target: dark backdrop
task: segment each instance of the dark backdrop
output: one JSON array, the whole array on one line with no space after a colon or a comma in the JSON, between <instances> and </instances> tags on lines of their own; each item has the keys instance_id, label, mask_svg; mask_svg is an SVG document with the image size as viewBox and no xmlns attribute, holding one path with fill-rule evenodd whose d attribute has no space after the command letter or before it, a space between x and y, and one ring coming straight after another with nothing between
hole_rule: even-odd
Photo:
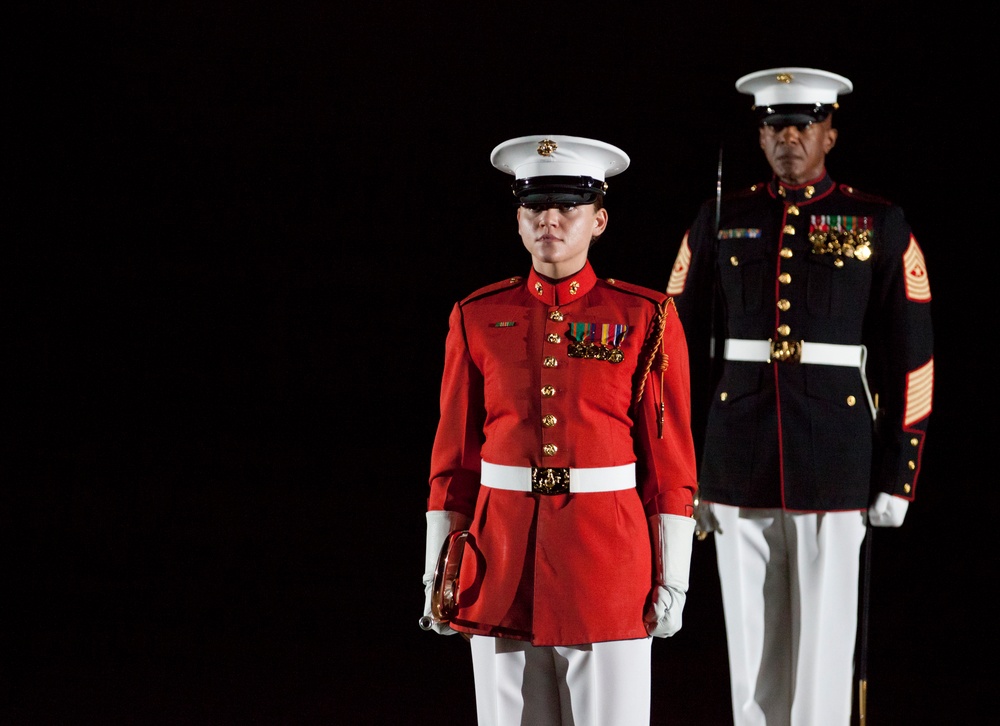
<instances>
[{"instance_id":1,"label":"dark backdrop","mask_svg":"<svg viewBox=\"0 0 1000 726\"><path fill-rule=\"evenodd\" d=\"M535 133L589 135L623 147L633 164L610 185L610 229L591 256L598 273L662 289L684 230L702 199L714 195L720 146L725 189L768 176L738 76L777 65L815 66L847 75L856 84L837 116L841 137L827 164L834 178L901 203L927 256L937 337L935 403L917 495L902 529L876 531L873 547L868 713L873 725L975 722L998 672L984 645L996 636L985 580L997 565L988 530L996 504L990 383L993 273L991 208L992 134L982 16L902 3L794 4L770 1L647 9L506 4L298 3L175 2L162 9L101 0L30 5L9 27L8 114L17 124L4 140L9 190L4 201L6 359L3 520L6 537L2 722L12 724L473 724L472 666L464 641L420 632L426 483L450 304L481 285L528 270L509 200L509 177L490 167L489 152L506 138ZM654 724L729 724L728 675L713 544L696 543L684 631L654 645Z\"/></svg>"}]
</instances>

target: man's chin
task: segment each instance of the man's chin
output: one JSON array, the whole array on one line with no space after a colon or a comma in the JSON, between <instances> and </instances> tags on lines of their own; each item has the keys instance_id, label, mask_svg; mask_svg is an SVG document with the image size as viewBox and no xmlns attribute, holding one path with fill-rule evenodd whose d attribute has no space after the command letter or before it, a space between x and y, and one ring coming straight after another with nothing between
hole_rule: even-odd
<instances>
[{"instance_id":1,"label":"man's chin","mask_svg":"<svg viewBox=\"0 0 1000 726\"><path fill-rule=\"evenodd\" d=\"M804 169L803 165L794 160L789 160L786 162L775 162L774 169L779 179L787 183L794 184L799 183L803 181Z\"/></svg>"}]
</instances>

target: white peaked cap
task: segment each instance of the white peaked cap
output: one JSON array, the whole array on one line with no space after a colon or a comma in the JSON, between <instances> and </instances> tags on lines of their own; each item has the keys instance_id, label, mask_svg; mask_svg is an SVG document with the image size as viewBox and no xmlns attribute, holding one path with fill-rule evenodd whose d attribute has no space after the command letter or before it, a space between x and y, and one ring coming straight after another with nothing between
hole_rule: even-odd
<instances>
[{"instance_id":1,"label":"white peaked cap","mask_svg":"<svg viewBox=\"0 0 1000 726\"><path fill-rule=\"evenodd\" d=\"M562 135L536 135L514 138L497 145L491 153L491 161L494 167L515 176L517 180L548 176L587 177L600 181L622 172L629 166L630 160L626 153L613 145L592 139Z\"/></svg>"},{"instance_id":2,"label":"white peaked cap","mask_svg":"<svg viewBox=\"0 0 1000 726\"><path fill-rule=\"evenodd\" d=\"M853 83L845 77L831 72L812 68L796 67L783 67L758 71L744 76L737 80L736 89L742 93L754 95L754 104L759 107L789 104L837 104L838 95L849 94L853 89Z\"/></svg>"}]
</instances>

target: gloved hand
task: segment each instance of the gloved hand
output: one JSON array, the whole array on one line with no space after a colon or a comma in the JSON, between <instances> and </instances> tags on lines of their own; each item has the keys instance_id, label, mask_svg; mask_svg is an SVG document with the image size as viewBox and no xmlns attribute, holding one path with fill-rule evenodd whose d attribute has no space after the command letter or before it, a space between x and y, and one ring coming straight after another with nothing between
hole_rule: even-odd
<instances>
[{"instance_id":1,"label":"gloved hand","mask_svg":"<svg viewBox=\"0 0 1000 726\"><path fill-rule=\"evenodd\" d=\"M870 525L878 527L898 527L902 525L910 501L881 491L877 496L875 501L869 508L868 513Z\"/></svg>"},{"instance_id":2,"label":"gloved hand","mask_svg":"<svg viewBox=\"0 0 1000 726\"><path fill-rule=\"evenodd\" d=\"M682 625L682 613L686 600L686 593L689 583L689 576L695 521L692 517L665 514L648 517L650 530L656 577L650 604L644 616L645 625L648 635L655 637L669 637L678 632Z\"/></svg>"},{"instance_id":3,"label":"gloved hand","mask_svg":"<svg viewBox=\"0 0 1000 726\"><path fill-rule=\"evenodd\" d=\"M425 593L424 616L421 620L421 628L425 624L429 624L429 629L439 634L446 635L457 634L447 623L437 622L433 619L431 605L434 574L442 547L449 534L454 531L467 529L470 523L470 518L457 512L436 510L426 512L426 520L427 524L425 550L425 563L423 581Z\"/></svg>"},{"instance_id":4,"label":"gloved hand","mask_svg":"<svg viewBox=\"0 0 1000 726\"><path fill-rule=\"evenodd\" d=\"M721 534L723 534L713 510L710 502L705 502L699 498L694 502L694 515L696 523L695 535L700 542L705 539L709 533L717 531Z\"/></svg>"}]
</instances>

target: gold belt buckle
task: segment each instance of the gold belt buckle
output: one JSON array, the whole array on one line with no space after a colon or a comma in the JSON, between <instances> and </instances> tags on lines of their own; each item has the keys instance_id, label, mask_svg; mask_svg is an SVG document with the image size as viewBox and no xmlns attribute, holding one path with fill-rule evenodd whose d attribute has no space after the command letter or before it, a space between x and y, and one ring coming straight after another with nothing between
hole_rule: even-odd
<instances>
[{"instance_id":1,"label":"gold belt buckle","mask_svg":"<svg viewBox=\"0 0 1000 726\"><path fill-rule=\"evenodd\" d=\"M560 494L569 492L570 474L570 468L552 468L532 467L531 475L532 481L532 492L544 494Z\"/></svg>"},{"instance_id":2,"label":"gold belt buckle","mask_svg":"<svg viewBox=\"0 0 1000 726\"><path fill-rule=\"evenodd\" d=\"M774 361L796 363L800 362L801 354L802 341L791 341L785 340L780 342L769 338L770 349L768 363Z\"/></svg>"}]
</instances>

